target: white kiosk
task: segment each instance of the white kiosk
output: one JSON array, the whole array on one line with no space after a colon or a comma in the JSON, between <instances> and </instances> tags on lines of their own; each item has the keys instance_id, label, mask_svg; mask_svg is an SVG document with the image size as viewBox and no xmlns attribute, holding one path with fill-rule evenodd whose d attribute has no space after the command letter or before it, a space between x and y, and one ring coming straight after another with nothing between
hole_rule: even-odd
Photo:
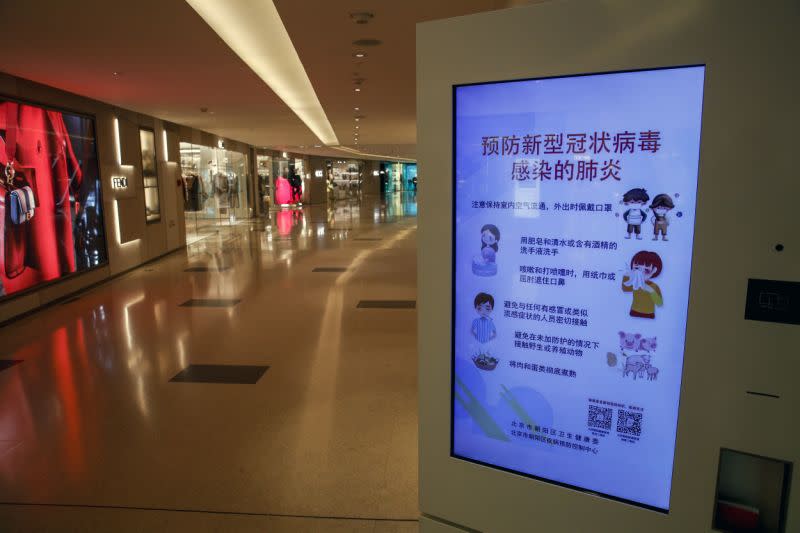
<instances>
[{"instance_id":1,"label":"white kiosk","mask_svg":"<svg viewBox=\"0 0 800 533\"><path fill-rule=\"evenodd\" d=\"M800 493L791 487L793 465L800 460L797 381L800 334L800 245L796 215L800 199L797 165L800 81L798 33L800 9L794 1L755 3L703 0L621 0L599 2L561 1L421 24L417 32L418 160L427 179L419 194L420 501L422 532L617 531L647 532L746 531L773 533L800 532Z\"/></svg>"}]
</instances>

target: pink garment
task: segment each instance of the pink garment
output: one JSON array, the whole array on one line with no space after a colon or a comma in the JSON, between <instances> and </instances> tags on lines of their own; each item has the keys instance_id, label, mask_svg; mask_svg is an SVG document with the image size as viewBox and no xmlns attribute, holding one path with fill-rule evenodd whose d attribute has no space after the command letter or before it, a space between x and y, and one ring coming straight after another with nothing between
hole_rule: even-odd
<instances>
[{"instance_id":1,"label":"pink garment","mask_svg":"<svg viewBox=\"0 0 800 533\"><path fill-rule=\"evenodd\" d=\"M276 204L280 205L283 204L292 204L292 190L291 186L289 182L286 178L282 177L278 177L276 181L275 190L275 196Z\"/></svg>"}]
</instances>

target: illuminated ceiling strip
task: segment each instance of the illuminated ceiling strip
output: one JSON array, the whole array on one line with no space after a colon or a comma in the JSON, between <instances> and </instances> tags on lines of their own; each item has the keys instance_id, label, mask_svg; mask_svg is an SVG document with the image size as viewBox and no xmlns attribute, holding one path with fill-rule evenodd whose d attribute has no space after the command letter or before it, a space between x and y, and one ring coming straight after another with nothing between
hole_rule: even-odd
<instances>
[{"instance_id":1,"label":"illuminated ceiling strip","mask_svg":"<svg viewBox=\"0 0 800 533\"><path fill-rule=\"evenodd\" d=\"M339 145L337 138L272 0L185 0L222 39L296 114L325 145Z\"/></svg>"},{"instance_id":2,"label":"illuminated ceiling strip","mask_svg":"<svg viewBox=\"0 0 800 533\"><path fill-rule=\"evenodd\" d=\"M337 150L346 152L352 154L368 157L372 157L387 160L402 162L409 162L416 163L418 160L411 158L405 158L396 156L392 156L379 154L375 154L361 151L343 146L338 146L336 147L329 147L336 150Z\"/></svg>"}]
</instances>

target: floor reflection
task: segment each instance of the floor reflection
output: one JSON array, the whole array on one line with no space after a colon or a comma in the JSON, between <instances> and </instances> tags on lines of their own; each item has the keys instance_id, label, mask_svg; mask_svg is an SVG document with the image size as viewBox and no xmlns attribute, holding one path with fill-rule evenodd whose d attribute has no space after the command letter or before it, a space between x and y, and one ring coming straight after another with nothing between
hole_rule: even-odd
<instances>
[{"instance_id":1,"label":"floor reflection","mask_svg":"<svg viewBox=\"0 0 800 533\"><path fill-rule=\"evenodd\" d=\"M416 414L415 313L407 313L390 319L354 308L362 298L416 298L415 256L416 194L400 193L383 198L366 196L334 200L330 205L274 209L263 218L207 225L184 250L86 292L79 299L46 309L0 330L4 358L24 361L0 374L0 501L200 508L279 513L416 517ZM168 384L171 377L192 363L271 364L270 373L255 387ZM220 309L184 308L178 304L193 299L241 299L240 305ZM314 267L347 267L342 275L312 273Z\"/></svg>"}]
</instances>

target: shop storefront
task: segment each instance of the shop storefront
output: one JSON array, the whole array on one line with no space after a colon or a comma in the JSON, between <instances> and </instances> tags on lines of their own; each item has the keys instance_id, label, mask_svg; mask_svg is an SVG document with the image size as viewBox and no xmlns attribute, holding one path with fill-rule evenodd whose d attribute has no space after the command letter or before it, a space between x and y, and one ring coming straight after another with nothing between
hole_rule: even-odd
<instances>
[{"instance_id":1,"label":"shop storefront","mask_svg":"<svg viewBox=\"0 0 800 533\"><path fill-rule=\"evenodd\" d=\"M344 198L355 196L360 192L363 181L364 165L364 161L354 160L332 160L327 163L328 171L328 188L334 198Z\"/></svg>"},{"instance_id":2,"label":"shop storefront","mask_svg":"<svg viewBox=\"0 0 800 533\"><path fill-rule=\"evenodd\" d=\"M0 99L0 166L3 210L0 214L0 322L14 319L184 246L180 205L177 125L19 78L0 73L5 92Z\"/></svg>"},{"instance_id":3,"label":"shop storefront","mask_svg":"<svg viewBox=\"0 0 800 533\"><path fill-rule=\"evenodd\" d=\"M408 192L416 192L418 183L417 167L417 163L385 162L380 163L381 189L383 193Z\"/></svg>"},{"instance_id":4,"label":"shop storefront","mask_svg":"<svg viewBox=\"0 0 800 533\"><path fill-rule=\"evenodd\" d=\"M249 192L250 168L247 154L225 149L224 147L213 147L181 142L180 147L184 200L184 208L188 243L218 230L219 226L230 226L250 216L250 203Z\"/></svg>"},{"instance_id":5,"label":"shop storefront","mask_svg":"<svg viewBox=\"0 0 800 533\"><path fill-rule=\"evenodd\" d=\"M281 157L275 157L272 161L273 187L273 196L274 204L278 206L301 205L308 202L307 195L307 182L310 177L308 173L306 160L299 158L291 157L284 153Z\"/></svg>"},{"instance_id":6,"label":"shop storefront","mask_svg":"<svg viewBox=\"0 0 800 533\"><path fill-rule=\"evenodd\" d=\"M256 190L257 200L259 207L259 213L263 214L268 213L271 204L272 184L271 178L273 169L273 156L258 153L256 157L257 169L257 186Z\"/></svg>"}]
</instances>

